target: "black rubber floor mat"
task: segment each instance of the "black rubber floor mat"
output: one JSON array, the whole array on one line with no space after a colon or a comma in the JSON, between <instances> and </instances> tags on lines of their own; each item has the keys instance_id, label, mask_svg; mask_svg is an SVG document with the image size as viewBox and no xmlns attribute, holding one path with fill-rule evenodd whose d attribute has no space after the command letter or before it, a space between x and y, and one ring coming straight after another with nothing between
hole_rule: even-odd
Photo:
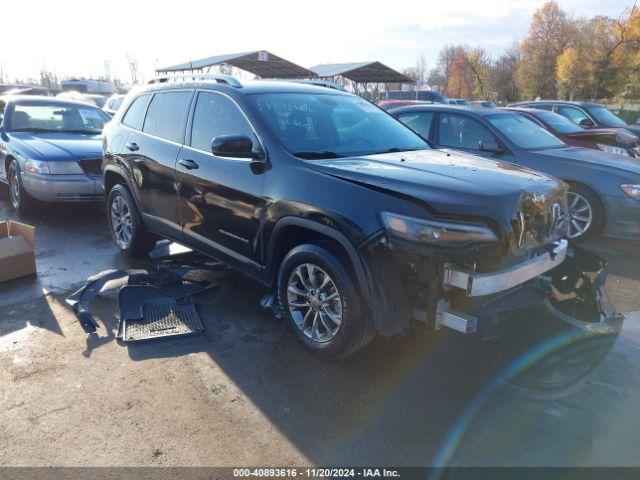
<instances>
[{"instance_id":1,"label":"black rubber floor mat","mask_svg":"<svg viewBox=\"0 0 640 480\"><path fill-rule=\"evenodd\" d=\"M135 319L121 320L122 327L122 340L126 342L145 340L163 337L168 337L202 332L204 328L193 303L180 303L171 298L155 298L142 305L143 318Z\"/></svg>"},{"instance_id":2,"label":"black rubber floor mat","mask_svg":"<svg viewBox=\"0 0 640 480\"><path fill-rule=\"evenodd\" d=\"M155 287L150 285L125 285L120 290L118 300L120 311L120 320L139 319L143 317L142 306L150 300L171 298L159 290Z\"/></svg>"}]
</instances>

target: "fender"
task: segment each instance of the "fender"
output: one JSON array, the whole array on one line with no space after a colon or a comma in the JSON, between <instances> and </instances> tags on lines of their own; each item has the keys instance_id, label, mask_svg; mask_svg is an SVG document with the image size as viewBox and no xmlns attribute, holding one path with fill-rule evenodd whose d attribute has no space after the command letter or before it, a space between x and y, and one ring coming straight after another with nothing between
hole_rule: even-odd
<instances>
[{"instance_id":1,"label":"fender","mask_svg":"<svg viewBox=\"0 0 640 480\"><path fill-rule=\"evenodd\" d=\"M125 168L118 164L112 163L108 163L104 168L102 179L103 188L105 189L105 199L107 198L109 193L106 189L105 182L105 176L107 172L111 172L116 174L124 179L135 202L138 209L138 211L142 212L140 201L138 197L137 189L133 185L129 173Z\"/></svg>"},{"instance_id":2,"label":"fender","mask_svg":"<svg viewBox=\"0 0 640 480\"><path fill-rule=\"evenodd\" d=\"M264 282L271 285L273 277L278 266L272 261L277 246L284 227L291 226L295 226L305 228L317 232L334 240L340 244L348 254L356 274L358 284L367 304L372 305L371 300L372 300L370 276L366 267L361 257L358 253L356 249L346 236L337 230L322 224L303 218L291 216L285 216L276 222L269 240L269 245L267 251L267 267L264 272Z\"/></svg>"}]
</instances>

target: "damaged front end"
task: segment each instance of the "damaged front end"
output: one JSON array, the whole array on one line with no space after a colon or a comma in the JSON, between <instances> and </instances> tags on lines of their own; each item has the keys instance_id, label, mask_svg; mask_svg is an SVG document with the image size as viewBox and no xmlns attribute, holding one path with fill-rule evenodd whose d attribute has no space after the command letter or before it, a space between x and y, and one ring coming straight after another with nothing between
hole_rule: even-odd
<instances>
[{"instance_id":1,"label":"damaged front end","mask_svg":"<svg viewBox=\"0 0 640 480\"><path fill-rule=\"evenodd\" d=\"M433 249L381 233L361 247L361 253L370 271L374 301L375 323L381 334L388 335L397 334L409 328L416 320L435 330L445 326L466 334L477 334L488 340L496 338L515 325L523 332L533 329L542 334L548 333L547 327L551 319L552 329L563 328L578 330L585 333L616 337L620 331L623 317L615 313L605 294L606 261L566 239L558 239L548 244L533 248L518 258L504 258L504 252L494 243L481 241L466 248Z\"/></svg>"}]
</instances>

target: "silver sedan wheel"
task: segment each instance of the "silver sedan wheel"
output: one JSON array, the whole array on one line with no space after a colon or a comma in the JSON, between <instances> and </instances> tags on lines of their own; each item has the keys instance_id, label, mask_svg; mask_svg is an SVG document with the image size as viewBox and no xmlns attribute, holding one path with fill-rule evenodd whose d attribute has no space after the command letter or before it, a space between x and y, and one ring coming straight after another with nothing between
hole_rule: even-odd
<instances>
[{"instance_id":1,"label":"silver sedan wheel","mask_svg":"<svg viewBox=\"0 0 640 480\"><path fill-rule=\"evenodd\" d=\"M12 175L10 181L10 199L13 207L17 209L20 205L20 197L21 193L20 190L19 175L17 169L13 168L11 170Z\"/></svg>"},{"instance_id":2,"label":"silver sedan wheel","mask_svg":"<svg viewBox=\"0 0 640 480\"><path fill-rule=\"evenodd\" d=\"M111 224L117 244L123 249L127 249L131 244L133 236L133 230L131 212L124 198L120 195L116 195L113 199L110 210L111 214Z\"/></svg>"},{"instance_id":3,"label":"silver sedan wheel","mask_svg":"<svg viewBox=\"0 0 640 480\"><path fill-rule=\"evenodd\" d=\"M342 302L335 283L324 270L311 263L305 263L297 267L290 275L287 288L287 298L289 311L298 329L308 338L316 342L322 343L327 342L334 338L338 332L342 322Z\"/></svg>"},{"instance_id":4,"label":"silver sedan wheel","mask_svg":"<svg viewBox=\"0 0 640 480\"><path fill-rule=\"evenodd\" d=\"M575 192L569 191L567 195L569 215L569 238L576 238L584 235L591 226L593 222L593 209L585 197Z\"/></svg>"}]
</instances>

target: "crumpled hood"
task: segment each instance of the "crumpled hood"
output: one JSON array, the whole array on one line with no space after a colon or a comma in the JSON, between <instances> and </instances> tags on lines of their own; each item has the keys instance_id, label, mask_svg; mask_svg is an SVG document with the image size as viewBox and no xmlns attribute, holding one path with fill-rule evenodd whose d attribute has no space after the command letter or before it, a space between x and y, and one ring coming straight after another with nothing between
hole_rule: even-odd
<instances>
[{"instance_id":1,"label":"crumpled hood","mask_svg":"<svg viewBox=\"0 0 640 480\"><path fill-rule=\"evenodd\" d=\"M612 167L639 175L640 175L640 159L626 156L608 153L600 150L569 146L565 147L534 151L529 154L536 155L543 157L547 161L551 162L556 161L555 158L559 158L575 160L577 165L588 166L588 164L594 164L600 166Z\"/></svg>"},{"instance_id":2,"label":"crumpled hood","mask_svg":"<svg viewBox=\"0 0 640 480\"><path fill-rule=\"evenodd\" d=\"M525 198L531 197L551 199L564 197L566 185L553 177L512 164L448 150L422 150L411 152L403 152L337 159L308 161L310 167L336 177L421 200L435 214L486 217L494 219L507 231L514 216L520 209Z\"/></svg>"},{"instance_id":3,"label":"crumpled hood","mask_svg":"<svg viewBox=\"0 0 640 480\"><path fill-rule=\"evenodd\" d=\"M39 160L56 161L74 160L88 158L102 158L102 136L98 135L57 133L11 132L12 137L22 143L25 148L20 149L23 155Z\"/></svg>"}]
</instances>

